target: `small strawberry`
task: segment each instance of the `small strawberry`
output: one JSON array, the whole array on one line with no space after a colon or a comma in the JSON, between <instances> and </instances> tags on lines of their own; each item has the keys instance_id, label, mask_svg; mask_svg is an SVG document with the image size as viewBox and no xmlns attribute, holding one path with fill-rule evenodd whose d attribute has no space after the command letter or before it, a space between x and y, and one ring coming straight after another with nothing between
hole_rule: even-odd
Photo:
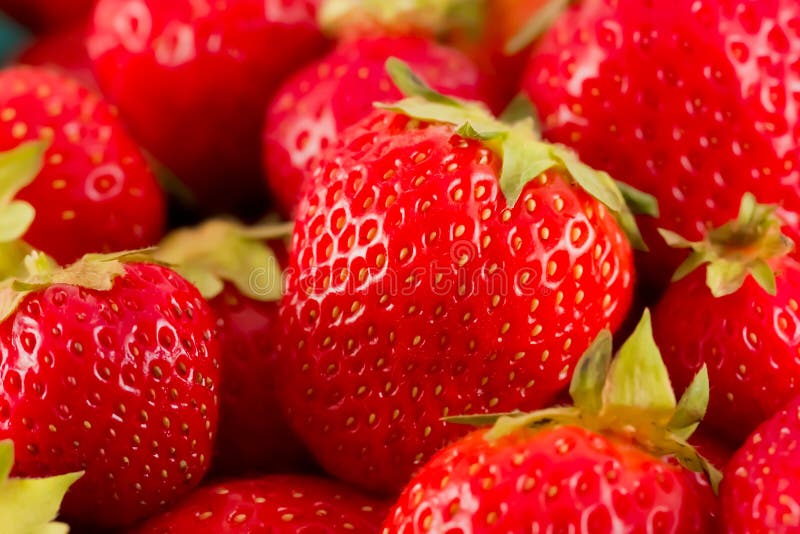
<instances>
[{"instance_id":1,"label":"small strawberry","mask_svg":"<svg viewBox=\"0 0 800 534\"><path fill-rule=\"evenodd\" d=\"M312 163L328 145L332 144L343 130L370 114L376 101L394 101L402 96L385 71L387 58L394 56L406 62L438 91L471 100L490 101L489 79L481 75L476 66L465 56L455 49L439 45L427 38L410 36L402 37L380 36L346 40L327 55L295 73L276 94L268 109L264 134L265 171L269 187L284 214L293 213L306 176L312 173Z\"/></svg>"},{"instance_id":2,"label":"small strawberry","mask_svg":"<svg viewBox=\"0 0 800 534\"><path fill-rule=\"evenodd\" d=\"M165 216L164 196L141 152L124 130L111 108L99 95L67 76L44 68L12 67L0 71L0 151L20 149L0 159L39 157L44 149L44 164L39 174L11 173L4 177L0 205L14 199L27 203L25 219L17 218L16 223L26 221L30 226L24 233L24 239L36 248L42 250L63 264L74 261L85 253L117 251L150 246L161 237ZM43 140L37 144L24 143L35 140Z\"/></svg>"},{"instance_id":3,"label":"small strawberry","mask_svg":"<svg viewBox=\"0 0 800 534\"><path fill-rule=\"evenodd\" d=\"M278 316L278 302L282 288L281 266L285 264L287 255L285 244L278 239L265 244L265 238L288 237L292 227L269 225L247 228L230 221L211 220L196 228L182 229L168 235L153 254L155 258L173 266L177 272L196 285L217 315L217 329L221 347L220 420L213 468L217 474L238 474L248 472L287 472L304 467L308 462L308 455L290 430L278 404L275 391L279 355L276 348L282 331Z\"/></svg>"},{"instance_id":4,"label":"small strawberry","mask_svg":"<svg viewBox=\"0 0 800 534\"><path fill-rule=\"evenodd\" d=\"M68 26L82 19L90 12L95 0L0 0L0 11L10 16L31 29L38 32L51 31Z\"/></svg>"},{"instance_id":5,"label":"small strawberry","mask_svg":"<svg viewBox=\"0 0 800 534\"><path fill-rule=\"evenodd\" d=\"M87 29L85 20L78 23L47 34L38 36L24 47L15 58L15 62L22 65L42 66L60 69L90 88L95 89L97 85L92 70L92 65L86 49L85 40Z\"/></svg>"},{"instance_id":6,"label":"small strawberry","mask_svg":"<svg viewBox=\"0 0 800 534\"><path fill-rule=\"evenodd\" d=\"M718 482L718 473L685 441L702 417L708 397L708 381L705 372L698 374L692 388L677 403L653 336L647 311L633 334L622 346L613 362L610 332L603 331L578 364L569 389L576 406L550 408L535 413L502 415L490 430L478 430L438 453L409 483L386 520L382 534L398 534L460 532L502 533L519 532L652 532L665 533L709 532L714 510L714 498L708 480L690 471L705 471L713 482ZM481 417L478 424L486 424L486 417Z\"/></svg>"},{"instance_id":7,"label":"small strawberry","mask_svg":"<svg viewBox=\"0 0 800 534\"><path fill-rule=\"evenodd\" d=\"M157 511L198 484L209 466L218 413L219 349L214 333L214 315L198 291L174 272L160 265L137 263L137 256L89 256L65 269L56 268L47 257L35 253L25 260L31 273L27 278L6 280L0 291L0 438L13 438L18 448L15 472L22 476L46 476L84 469L85 474L67 494L63 507L64 516L76 522L106 526L124 526Z\"/></svg>"},{"instance_id":8,"label":"small strawberry","mask_svg":"<svg viewBox=\"0 0 800 534\"><path fill-rule=\"evenodd\" d=\"M390 71L410 98L376 112L344 132L319 163L298 209L282 308L284 375L280 383L281 399L293 428L331 474L374 491L390 493L403 486L417 465L465 430L440 420L449 414L537 408L546 405L566 386L577 359L602 328L617 328L628 310L633 282L631 247L611 213L592 193L630 220L620 193L608 176L583 165L568 150L536 140L529 120L509 125L494 119L483 107L442 96L420 82L400 61L390 61Z\"/></svg>"},{"instance_id":9,"label":"small strawberry","mask_svg":"<svg viewBox=\"0 0 800 534\"><path fill-rule=\"evenodd\" d=\"M570 145L588 163L657 198L661 212L660 220L642 220L642 230L652 254L642 258L640 274L662 289L685 254L666 245L655 230L661 226L694 241L701 239L704 228L718 226L735 217L741 195L751 190L760 202L780 205L792 239L800 238L800 108L797 104L800 93L800 3L795 0L589 0L578 2L554 23L532 55L522 85L540 113L545 138Z\"/></svg>"},{"instance_id":10,"label":"small strawberry","mask_svg":"<svg viewBox=\"0 0 800 534\"><path fill-rule=\"evenodd\" d=\"M719 434L738 444L761 422L769 417L800 392L800 362L797 358L800 342L798 331L800 292L800 264L787 254L793 245L781 234L781 222L774 207L757 204L753 196L748 194L743 197L738 218L722 227L707 231L703 241L690 243L672 233L664 232L666 241L678 246L691 247L694 251L676 274L677 281L668 288L654 313L656 339L664 349L666 362L677 388L684 388L702 365L708 366L712 387L706 423Z\"/></svg>"},{"instance_id":11,"label":"small strawberry","mask_svg":"<svg viewBox=\"0 0 800 534\"><path fill-rule=\"evenodd\" d=\"M134 530L134 534L235 534L297 534L301 533L316 534L377 534L387 508L383 503L359 494L348 488L328 480L296 475L287 476L274 475L253 479L243 479L220 483L199 489L170 511L150 520Z\"/></svg>"},{"instance_id":12,"label":"small strawberry","mask_svg":"<svg viewBox=\"0 0 800 534\"><path fill-rule=\"evenodd\" d=\"M323 51L325 43L314 18L318 0L225 0L199 3L193 0L101 0L97 3L87 44L99 84L121 112L137 139L191 189L200 205L207 211L222 211L248 208L263 212L264 197L260 163L262 123L269 98L288 74Z\"/></svg>"},{"instance_id":13,"label":"small strawberry","mask_svg":"<svg viewBox=\"0 0 800 534\"><path fill-rule=\"evenodd\" d=\"M800 527L800 456L797 446L800 439L800 398L797 398L758 427L734 456L725 471L725 475L720 489L721 505L722 532L733 534L765 534L797 532Z\"/></svg>"}]
</instances>

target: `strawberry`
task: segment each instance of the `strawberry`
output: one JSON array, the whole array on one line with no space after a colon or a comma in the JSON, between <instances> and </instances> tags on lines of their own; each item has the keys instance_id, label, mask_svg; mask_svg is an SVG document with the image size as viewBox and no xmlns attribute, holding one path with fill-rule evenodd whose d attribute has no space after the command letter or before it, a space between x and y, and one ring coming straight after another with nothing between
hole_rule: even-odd
<instances>
[{"instance_id":1,"label":"strawberry","mask_svg":"<svg viewBox=\"0 0 800 534\"><path fill-rule=\"evenodd\" d=\"M80 20L90 12L95 0L73 0L65 1L43 0L0 0L0 10L33 30L39 32L55 30L69 25Z\"/></svg>"},{"instance_id":2,"label":"strawberry","mask_svg":"<svg viewBox=\"0 0 800 534\"><path fill-rule=\"evenodd\" d=\"M720 490L721 504L722 532L733 534L759 534L796 532L800 526L800 510L797 505L800 500L800 456L797 449L800 432L797 422L800 417L800 398L797 398L758 427L734 456L725 471L725 475Z\"/></svg>"},{"instance_id":3,"label":"strawberry","mask_svg":"<svg viewBox=\"0 0 800 534\"><path fill-rule=\"evenodd\" d=\"M585 191L580 183L621 211L626 207L609 176L586 167L565 149L537 141L528 120L509 125L496 120L483 107L446 97L423 85L400 61L392 60L389 67L399 86L412 97L376 112L347 130L322 158L298 207L281 316L287 330L281 344L285 366L280 384L281 400L294 429L329 473L371 490L388 493L399 490L416 467L448 441L464 433L462 428L441 421L448 414L535 408L548 404L566 385L578 357L603 327L618 328L630 304L633 281L631 247L607 207Z\"/></svg>"},{"instance_id":4,"label":"strawberry","mask_svg":"<svg viewBox=\"0 0 800 534\"><path fill-rule=\"evenodd\" d=\"M421 37L381 37L346 40L326 56L295 73L278 91L268 109L264 134L265 169L268 183L283 212L288 214L294 211L305 176L310 173L313 160L345 129L370 114L376 101L396 100L402 96L392 83L384 68L387 58L394 56L408 63L437 90L470 100L490 100L488 79L482 76L475 65L457 50L443 46Z\"/></svg>"},{"instance_id":5,"label":"strawberry","mask_svg":"<svg viewBox=\"0 0 800 534\"><path fill-rule=\"evenodd\" d=\"M45 147L43 166L38 174L12 173L6 177L0 204L7 203L12 197L27 203L25 222L30 224L23 238L36 248L44 251L61 263L70 263L85 253L117 251L149 246L160 238L165 218L164 196L141 152L128 136L109 105L97 94L68 76L43 68L13 67L0 71L0 151L27 146L24 141L43 140L38 148L21 149L17 157L30 157L31 152L40 154Z\"/></svg>"},{"instance_id":6,"label":"strawberry","mask_svg":"<svg viewBox=\"0 0 800 534\"><path fill-rule=\"evenodd\" d=\"M217 316L217 329L221 347L220 420L213 466L217 474L238 474L246 472L287 472L304 467L308 462L308 455L292 433L279 407L275 392L275 384L279 355L276 348L281 334L277 302L282 290L281 265L285 264L287 254L285 244L278 239L265 244L264 239L290 233L291 228L269 225L247 228L231 221L210 220L195 228L181 229L167 236L154 253L154 257L171 265L188 280L196 284Z\"/></svg>"},{"instance_id":7,"label":"strawberry","mask_svg":"<svg viewBox=\"0 0 800 534\"><path fill-rule=\"evenodd\" d=\"M87 44L99 84L116 104L138 140L191 189L200 205L209 212L249 208L262 212L264 200L260 163L262 121L269 98L283 79L300 65L323 51L325 43L313 18L318 0L225 0L198 4L192 0L101 0L97 3Z\"/></svg>"},{"instance_id":8,"label":"strawberry","mask_svg":"<svg viewBox=\"0 0 800 534\"><path fill-rule=\"evenodd\" d=\"M354 532L361 534L378 533L386 507L383 503L357 493L346 487L327 480L295 475L274 475L251 479L243 479L221 483L199 489L173 509L147 522L135 530L133 534L180 534L191 532L197 534L246 533L293 534L297 533L344 534Z\"/></svg>"},{"instance_id":9,"label":"strawberry","mask_svg":"<svg viewBox=\"0 0 800 534\"><path fill-rule=\"evenodd\" d=\"M735 217L741 195L750 190L760 202L780 205L791 238L800 237L798 219L800 212L800 109L797 105L800 80L800 4L795 0L678 0L670 3L647 0L589 0L577 3L554 24L531 56L522 85L539 110L545 138L571 145L587 163L609 172L612 176L657 197L662 215L658 221L642 219L642 230L652 254L642 258L640 273L661 289L686 253L668 247L655 231L661 226L694 241L701 239L704 228L718 226Z\"/></svg>"},{"instance_id":10,"label":"strawberry","mask_svg":"<svg viewBox=\"0 0 800 534\"><path fill-rule=\"evenodd\" d=\"M88 56L85 44L85 40L87 29L85 20L81 22L38 37L24 47L15 58L16 63L24 65L37 66L45 66L59 68L89 88L96 89L97 85L92 70L92 64Z\"/></svg>"},{"instance_id":11,"label":"strawberry","mask_svg":"<svg viewBox=\"0 0 800 534\"><path fill-rule=\"evenodd\" d=\"M35 253L25 260L31 273L28 278L7 280L0 291L0 438L13 438L18 448L14 472L22 476L46 476L84 469L85 474L67 494L63 507L64 516L76 522L105 526L125 526L160 509L198 484L209 466L218 413L219 347L214 334L214 315L197 290L174 272L162 266L138 262L138 256L89 256L65 269L58 269L47 257Z\"/></svg>"},{"instance_id":12,"label":"strawberry","mask_svg":"<svg viewBox=\"0 0 800 534\"><path fill-rule=\"evenodd\" d=\"M704 364L708 367L712 385L707 424L737 445L761 422L769 417L800 392L800 363L797 359L800 341L795 334L800 300L800 264L787 254L792 246L781 233L781 222L774 207L757 204L750 194L743 197L740 213L737 219L719 228L707 231L703 242L690 243L666 231L667 242L693 248L692 254L676 276L681 279L669 287L655 310L656 339L664 349L666 361L677 387L685 387L695 372ZM706 262L705 267L690 271Z\"/></svg>"},{"instance_id":13,"label":"strawberry","mask_svg":"<svg viewBox=\"0 0 800 534\"><path fill-rule=\"evenodd\" d=\"M612 364L610 332L600 334L578 365L570 389L576 406L551 408L537 412L496 417L494 428L475 431L437 454L408 484L384 523L383 534L437 532L655 532L664 533L709 532L714 510L714 499L708 479L690 471L706 471L714 482L719 475L685 440L702 416L708 397L707 374L699 373L693 388L676 404L666 370L653 339L647 312L632 336L623 344ZM670 454L684 465L662 457Z\"/></svg>"}]
</instances>

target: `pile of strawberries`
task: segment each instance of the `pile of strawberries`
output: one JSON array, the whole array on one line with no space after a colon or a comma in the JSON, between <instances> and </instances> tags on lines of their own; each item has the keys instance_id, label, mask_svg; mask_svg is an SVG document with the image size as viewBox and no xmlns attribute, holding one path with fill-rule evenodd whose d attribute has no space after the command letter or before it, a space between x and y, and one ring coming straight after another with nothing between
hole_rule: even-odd
<instances>
[{"instance_id":1,"label":"pile of strawberries","mask_svg":"<svg viewBox=\"0 0 800 534\"><path fill-rule=\"evenodd\" d=\"M0 0L0 8L36 35L0 73L0 534L35 534L47 532L160 534L277 533L449 534L568 533L800 533L800 190L800 2L783 0Z\"/></svg>"}]
</instances>

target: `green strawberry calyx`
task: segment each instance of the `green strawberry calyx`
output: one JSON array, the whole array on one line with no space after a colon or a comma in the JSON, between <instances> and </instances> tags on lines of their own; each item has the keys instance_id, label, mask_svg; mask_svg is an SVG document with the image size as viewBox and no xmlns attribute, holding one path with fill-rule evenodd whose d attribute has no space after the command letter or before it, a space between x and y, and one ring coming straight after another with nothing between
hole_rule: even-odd
<instances>
[{"instance_id":1,"label":"green strawberry calyx","mask_svg":"<svg viewBox=\"0 0 800 534\"><path fill-rule=\"evenodd\" d=\"M690 241L671 231L659 229L660 233L668 245L678 248L688 248L692 250L691 254L678 268L673 276L673 281L681 279L702 265L706 265L706 283L714 296L719 297L735 293L742 285L749 275L770 294L774 295L776 290L775 272L769 262L787 255L793 249L794 243L781 232L782 221L777 214L775 206L759 204L751 193L744 193L737 218L719 227L707 231L703 240Z\"/></svg>"},{"instance_id":2,"label":"green strawberry calyx","mask_svg":"<svg viewBox=\"0 0 800 534\"><path fill-rule=\"evenodd\" d=\"M14 461L14 446L10 440L0 441L0 523L3 527L4 534L65 534L70 531L66 524L55 522L63 498L70 486L84 474L79 472L44 478L11 478L10 476Z\"/></svg>"},{"instance_id":3,"label":"green strawberry calyx","mask_svg":"<svg viewBox=\"0 0 800 534\"><path fill-rule=\"evenodd\" d=\"M282 272L277 258L266 240L286 238L291 234L292 224L266 224L248 227L231 220L213 219L197 227L176 230L165 238L153 252L153 258L169 265L185 278L194 284L207 299L215 297L223 290L225 282L233 284L241 294L259 301L277 301L282 295Z\"/></svg>"},{"instance_id":4,"label":"green strawberry calyx","mask_svg":"<svg viewBox=\"0 0 800 534\"><path fill-rule=\"evenodd\" d=\"M655 198L627 187L624 192L607 173L594 169L580 161L576 154L565 146L541 141L535 132L535 123L529 115L509 123L497 119L480 103L462 101L436 92L412 72L408 65L395 58L390 58L386 65L387 71L406 98L396 103L375 104L381 108L427 122L441 123L455 126L457 134L464 138L477 140L502 157L502 166L499 184L509 205L516 204L525 186L532 180L551 169L559 170L605 206L612 212L634 247L647 250L634 218L634 213L626 202L626 198L638 198L637 211L657 213ZM513 115L519 116L523 107L516 103Z\"/></svg>"},{"instance_id":5,"label":"green strawberry calyx","mask_svg":"<svg viewBox=\"0 0 800 534\"><path fill-rule=\"evenodd\" d=\"M462 28L476 33L482 20L485 6L483 0L322 0L317 17L321 28L328 34L340 37L395 34L400 35L440 35L454 28Z\"/></svg>"},{"instance_id":6,"label":"green strawberry calyx","mask_svg":"<svg viewBox=\"0 0 800 534\"><path fill-rule=\"evenodd\" d=\"M722 474L686 441L697 427L705 414L709 398L709 380L705 366L699 371L680 399L676 401L665 365L653 338L650 312L646 310L634 332L621 347L613 359L611 333L606 330L601 332L577 364L570 386L570 394L574 402L573 406L559 406L529 413L520 413L451 417L447 421L478 426L494 425L484 436L489 440L494 440L524 428L540 430L563 425L579 426L598 433L631 439L656 457L672 456L689 470L705 473L716 492Z\"/></svg>"}]
</instances>

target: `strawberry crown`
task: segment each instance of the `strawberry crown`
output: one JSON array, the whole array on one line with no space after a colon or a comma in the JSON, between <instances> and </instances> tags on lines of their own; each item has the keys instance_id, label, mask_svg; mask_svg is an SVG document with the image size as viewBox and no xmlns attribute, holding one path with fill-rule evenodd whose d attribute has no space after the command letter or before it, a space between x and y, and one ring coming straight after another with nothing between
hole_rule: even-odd
<instances>
[{"instance_id":1,"label":"strawberry crown","mask_svg":"<svg viewBox=\"0 0 800 534\"><path fill-rule=\"evenodd\" d=\"M484 436L491 441L524 428L539 431L556 426L568 425L579 426L601 434L623 436L634 441L655 456L673 456L688 470L706 473L713 488L717 490L722 475L686 441L697 427L705 414L709 398L709 382L706 366L699 371L680 399L676 401L666 368L653 338L649 311L646 310L635 331L623 344L612 361L612 339L609 330L602 331L580 359L574 372L569 390L575 406L547 408L536 412L453 417L447 421L478 426L494 425Z\"/></svg>"},{"instance_id":2,"label":"strawberry crown","mask_svg":"<svg viewBox=\"0 0 800 534\"><path fill-rule=\"evenodd\" d=\"M719 297L735 293L742 285L749 275L769 293L774 295L776 291L775 275L769 261L786 255L793 249L794 243L781 232L782 221L777 215L775 206L759 204L751 193L744 193L737 218L717 228L708 230L701 241L688 241L676 233L663 229L658 230L666 242L671 247L692 249L691 255L677 268L672 281L680 280L702 265L706 265L706 283L714 296Z\"/></svg>"},{"instance_id":3,"label":"strawberry crown","mask_svg":"<svg viewBox=\"0 0 800 534\"><path fill-rule=\"evenodd\" d=\"M400 102L376 104L378 107L425 121L453 125L457 134L465 138L478 140L503 158L499 185L508 203L513 206L518 200L526 184L549 169L559 169L589 194L603 204L612 212L634 247L647 250L634 218L634 211L657 216L657 204L654 198L627 186L621 187L605 172L596 170L582 162L573 151L562 145L544 142L538 138L534 121L529 112L533 107L517 98L503 116L511 122L496 119L481 103L467 102L438 93L414 74L407 64L395 58L389 58L386 67L395 84L406 97Z\"/></svg>"},{"instance_id":4,"label":"strawberry crown","mask_svg":"<svg viewBox=\"0 0 800 534\"><path fill-rule=\"evenodd\" d=\"M14 444L9 440L0 441L0 524L5 534L65 534L70 531L66 524L54 522L64 496L71 485L82 476L82 472L71 473L52 477L23 479L10 477L14 461Z\"/></svg>"},{"instance_id":5,"label":"strawberry crown","mask_svg":"<svg viewBox=\"0 0 800 534\"><path fill-rule=\"evenodd\" d=\"M225 282L231 282L244 296L261 301L272 301L280 299L282 289L280 265L272 249L266 244L267 240L289 237L293 224L268 224L246 227L234 221L217 219L208 221L197 227L176 230L165 238L153 252L153 258L169 265L198 288L205 298L210 299L218 295L223 289ZM253 279L254 273L263 273L266 279L259 279L257 288Z\"/></svg>"}]
</instances>

